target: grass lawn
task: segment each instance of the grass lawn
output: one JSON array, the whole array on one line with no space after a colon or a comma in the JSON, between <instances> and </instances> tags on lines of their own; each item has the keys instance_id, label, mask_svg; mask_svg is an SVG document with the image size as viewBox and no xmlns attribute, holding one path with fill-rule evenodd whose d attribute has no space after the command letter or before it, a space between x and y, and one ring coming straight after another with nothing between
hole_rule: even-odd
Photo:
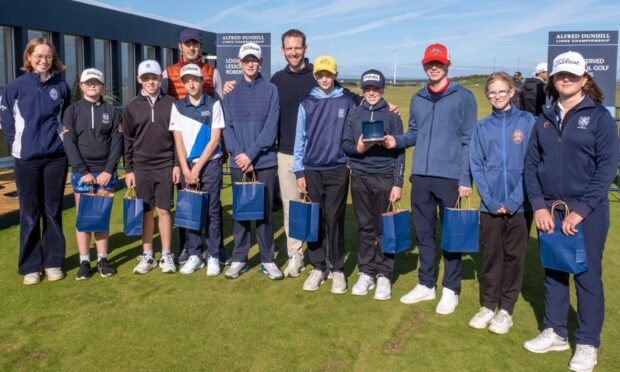
<instances>
[{"instance_id":1,"label":"grass lawn","mask_svg":"<svg viewBox=\"0 0 620 372\"><path fill-rule=\"evenodd\" d=\"M480 306L478 286L480 258L477 254L463 257L463 280L459 306L453 315L443 316L435 313L436 300L408 306L397 300L417 283L417 249L397 256L392 299L384 302L374 301L371 296L332 295L329 281L315 294L300 290L309 268L300 278L274 282L259 273L259 259L256 244L250 252L250 271L234 281L223 277L207 278L203 270L190 276L162 274L159 269L141 277L131 273L141 249L140 241L122 234L122 191L116 194L111 225L110 258L120 273L111 279L95 276L87 281L77 282L73 279L79 265L74 230L75 208L65 209L63 217L67 242L66 279L55 283L44 281L40 285L24 286L16 271L20 229L16 225L0 232L0 370L321 370L325 371L466 370L498 371L502 370L565 371L571 351L537 355L523 350L522 343L537 334L541 325L544 307L541 269L535 233L531 236L528 248L523 290L514 315L515 325L507 335L501 336L469 328L467 323ZM607 307L597 370L615 371L620 365L620 348L615 344L620 338L620 290L612 284L620 281L620 230L620 194L610 194L612 222L604 258L604 277ZM346 226L346 274L350 288L357 278L356 257L356 221L349 203ZM415 87L388 88L387 98L401 107L404 119L408 117L408 101ZM226 246L231 250L231 189L227 177L222 198L224 204ZM274 215L278 265L283 266L286 260L281 211ZM469 85L479 102L479 117L491 111L483 96L482 86ZM572 335L576 322L574 297L568 319ZM409 206L410 185L407 181L402 206Z\"/></svg>"}]
</instances>

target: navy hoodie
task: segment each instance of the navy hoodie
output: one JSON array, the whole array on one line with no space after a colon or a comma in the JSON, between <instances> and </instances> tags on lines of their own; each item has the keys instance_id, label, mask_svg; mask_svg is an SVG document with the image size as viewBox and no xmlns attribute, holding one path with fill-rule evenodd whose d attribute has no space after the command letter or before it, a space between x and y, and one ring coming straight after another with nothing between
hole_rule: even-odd
<instances>
[{"instance_id":1,"label":"navy hoodie","mask_svg":"<svg viewBox=\"0 0 620 372\"><path fill-rule=\"evenodd\" d=\"M618 163L618 140L617 127L610 113L605 107L587 96L561 119L557 103L543 110L542 115L537 120L531 136L525 162L524 176L527 194L534 210L548 208L554 200L563 200L568 204L570 209L585 219L593 209L604 203L608 203L608 192L610 184L616 175Z\"/></svg>"},{"instance_id":2,"label":"navy hoodie","mask_svg":"<svg viewBox=\"0 0 620 372\"><path fill-rule=\"evenodd\" d=\"M70 103L70 91L66 83L60 79L59 74L53 74L44 82L40 82L40 74L32 72L27 72L9 83L5 88L0 107L0 119L6 140L12 145L12 155L16 158L24 160L47 157L62 154L63 150L61 116Z\"/></svg>"}]
</instances>

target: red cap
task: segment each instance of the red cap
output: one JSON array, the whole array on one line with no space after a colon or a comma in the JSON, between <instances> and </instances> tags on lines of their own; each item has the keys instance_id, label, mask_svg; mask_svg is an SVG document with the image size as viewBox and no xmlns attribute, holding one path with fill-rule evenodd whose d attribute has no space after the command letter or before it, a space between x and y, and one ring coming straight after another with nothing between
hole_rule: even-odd
<instances>
[{"instance_id":1,"label":"red cap","mask_svg":"<svg viewBox=\"0 0 620 372\"><path fill-rule=\"evenodd\" d=\"M448 49L442 44L437 43L428 46L425 50L424 57L421 64L425 64L432 61L438 61L444 64L449 64L450 60Z\"/></svg>"}]
</instances>

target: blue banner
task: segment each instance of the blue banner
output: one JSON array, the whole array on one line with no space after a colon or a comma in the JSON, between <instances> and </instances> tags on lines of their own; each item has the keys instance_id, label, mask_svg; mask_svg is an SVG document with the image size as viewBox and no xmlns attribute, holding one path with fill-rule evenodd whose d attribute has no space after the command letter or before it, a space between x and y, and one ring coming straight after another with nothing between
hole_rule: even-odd
<instances>
[{"instance_id":1,"label":"blue banner","mask_svg":"<svg viewBox=\"0 0 620 372\"><path fill-rule=\"evenodd\" d=\"M238 62L238 56L239 48L244 44L250 42L256 43L261 47L261 51L263 62L261 68L261 73L265 79L269 80L271 77L271 33L222 33L216 35L217 61L217 68L221 75L223 81L235 80L241 78L242 72Z\"/></svg>"},{"instance_id":2,"label":"blue banner","mask_svg":"<svg viewBox=\"0 0 620 372\"><path fill-rule=\"evenodd\" d=\"M569 51L578 52L583 56L589 69L597 83L603 91L605 97L603 105L609 108L613 116L616 97L616 78L618 46L618 31L564 31L562 32L549 32L548 60L549 72L551 72L553 59L560 54Z\"/></svg>"}]
</instances>

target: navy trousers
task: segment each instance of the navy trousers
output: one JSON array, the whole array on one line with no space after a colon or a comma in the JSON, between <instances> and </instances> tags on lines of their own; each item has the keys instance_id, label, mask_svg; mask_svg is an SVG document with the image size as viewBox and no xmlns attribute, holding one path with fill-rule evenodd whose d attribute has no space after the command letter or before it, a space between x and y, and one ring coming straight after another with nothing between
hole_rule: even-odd
<instances>
[{"instance_id":1,"label":"navy trousers","mask_svg":"<svg viewBox=\"0 0 620 372\"><path fill-rule=\"evenodd\" d=\"M66 245L62 227L62 207L64 191L67 175L67 157L63 154L55 157L25 160L15 159L14 174L18 194L20 211L20 249L18 265L18 273L24 275L35 272L40 272L45 268L62 268L66 251Z\"/></svg>"},{"instance_id":2,"label":"navy trousers","mask_svg":"<svg viewBox=\"0 0 620 372\"><path fill-rule=\"evenodd\" d=\"M418 271L419 283L429 288L435 287L437 280L437 268L435 264L436 250L435 236L437 217L437 210L439 206L439 215L442 220L444 207L454 208L458 198L458 180L429 176L411 175L410 180L412 184L411 201L413 220L416 237L416 244L419 250L419 258L420 266ZM442 251L444 266L443 287L448 288L459 294L461 287L461 253L451 253Z\"/></svg>"},{"instance_id":3,"label":"navy trousers","mask_svg":"<svg viewBox=\"0 0 620 372\"><path fill-rule=\"evenodd\" d=\"M264 219L256 221L256 239L259 247L261 262L266 263L274 262L274 255L275 247L273 235L272 218L272 211L277 169L275 166L267 169L254 170L257 181L262 182L265 186L265 196ZM251 221L239 221L233 220L233 230L234 244L232 258L234 262L246 262L248 258L248 254L251 244ZM241 182L243 174L239 168L231 168L231 176L232 182Z\"/></svg>"},{"instance_id":4,"label":"navy trousers","mask_svg":"<svg viewBox=\"0 0 620 372\"><path fill-rule=\"evenodd\" d=\"M394 265L394 254L383 254L380 243L381 239L382 214L386 212L389 206L389 198L394 181L393 175L365 175L352 170L351 177L351 193L353 206L358 224L358 261L359 271L373 277L380 274L391 279Z\"/></svg>"},{"instance_id":5,"label":"navy trousers","mask_svg":"<svg viewBox=\"0 0 620 372\"><path fill-rule=\"evenodd\" d=\"M580 274L574 276L577 298L577 329L575 333L576 343L594 346L598 348L600 344L600 335L604 319L604 293L602 279L602 256L610 222L609 202L604 202L587 216L580 225L585 244L588 266L588 270ZM569 287L569 273L546 269L544 281L545 297L545 305L544 328L553 328L554 332L562 337L567 337L567 317L570 304ZM555 222L561 221L560 212L556 211Z\"/></svg>"},{"instance_id":6,"label":"navy trousers","mask_svg":"<svg viewBox=\"0 0 620 372\"><path fill-rule=\"evenodd\" d=\"M221 237L221 226L222 224L220 211L221 207L220 195L222 186L222 169L219 158L208 161L199 174L200 184L200 190L209 193L208 220L207 228L205 230L205 239L208 256L219 258L219 248ZM198 230L184 229L186 236L185 243L185 247L190 255L201 255L202 251L202 231ZM183 176L181 182L183 188L187 187ZM190 170L194 165L189 163Z\"/></svg>"}]
</instances>

